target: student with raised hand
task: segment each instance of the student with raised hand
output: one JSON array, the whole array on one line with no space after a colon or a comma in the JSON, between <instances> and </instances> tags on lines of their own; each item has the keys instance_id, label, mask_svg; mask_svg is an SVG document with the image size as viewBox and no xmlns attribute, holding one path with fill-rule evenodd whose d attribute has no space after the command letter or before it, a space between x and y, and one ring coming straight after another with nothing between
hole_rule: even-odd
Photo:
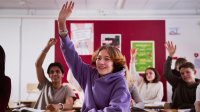
<instances>
[{"instance_id":1,"label":"student with raised hand","mask_svg":"<svg viewBox=\"0 0 200 112\"><path fill-rule=\"evenodd\" d=\"M200 112L200 83L197 87L196 92L196 100L194 104L195 106L195 110L196 112Z\"/></svg>"},{"instance_id":2,"label":"student with raised hand","mask_svg":"<svg viewBox=\"0 0 200 112\"><path fill-rule=\"evenodd\" d=\"M133 80L134 78L134 83L137 88L142 99L144 103L150 103L157 102L161 102L163 97L163 85L161 81L160 80L159 75L156 69L151 67L147 68L143 77L138 74L135 69L135 58L137 53L137 49L132 48L130 51L131 56L130 65L130 69Z\"/></svg>"},{"instance_id":3,"label":"student with raised hand","mask_svg":"<svg viewBox=\"0 0 200 112\"><path fill-rule=\"evenodd\" d=\"M11 81L10 77L6 76L5 73L5 59L6 57L5 52L2 46L0 44L0 91L1 89L0 94L0 112L5 112L8 105L9 99L10 99L11 89Z\"/></svg>"},{"instance_id":4,"label":"student with raised hand","mask_svg":"<svg viewBox=\"0 0 200 112\"><path fill-rule=\"evenodd\" d=\"M165 46L169 54L169 55L164 65L164 69L163 72L164 78L168 81L171 86L175 88L174 93L174 95L172 101L171 108L173 108L177 109L177 108L181 109L185 109L194 108L194 104L196 97L196 90L197 86L200 82L200 80L199 79L195 79L196 70L194 66L191 62L187 62L182 64L179 66L179 70L181 75L181 78L178 77L174 75L173 74L171 70L171 63L170 58L172 58L175 53L176 49L176 45L174 45L171 41L167 41L169 42L166 42Z\"/></svg>"},{"instance_id":5,"label":"student with raised hand","mask_svg":"<svg viewBox=\"0 0 200 112\"><path fill-rule=\"evenodd\" d=\"M194 104L195 106L195 110L196 112L200 112L200 83L197 87L196 92L196 100Z\"/></svg>"},{"instance_id":6,"label":"student with raised hand","mask_svg":"<svg viewBox=\"0 0 200 112\"><path fill-rule=\"evenodd\" d=\"M74 76L82 88L84 92L84 101L81 112L130 112L130 102L131 98L126 81L125 76L125 70L124 68L125 60L119 49L111 46L102 46L93 54L92 59L92 65L87 64L83 62L74 47L73 43L70 39L66 28L65 21L71 14L75 3L71 1L64 4L59 14L58 21L59 31L61 43L61 49L66 62L69 68L72 72Z\"/></svg>"},{"instance_id":7,"label":"student with raised hand","mask_svg":"<svg viewBox=\"0 0 200 112\"><path fill-rule=\"evenodd\" d=\"M136 107L142 109L144 108L144 102L143 102L141 97L135 85L134 86L134 81L130 74L130 72L127 65L125 65L126 70L125 75L128 85L129 91L131 95L131 99L130 106L132 107Z\"/></svg>"},{"instance_id":8,"label":"student with raised hand","mask_svg":"<svg viewBox=\"0 0 200 112\"><path fill-rule=\"evenodd\" d=\"M181 75L179 69L180 65L181 65L186 62L188 61L184 58L180 57L176 59L174 69L169 69L172 73L174 76L181 78ZM167 57L167 61L169 61L169 63L172 63L172 58L173 57L169 56ZM172 97L171 98L173 99L175 88L176 87L172 87Z\"/></svg>"},{"instance_id":9,"label":"student with raised hand","mask_svg":"<svg viewBox=\"0 0 200 112\"><path fill-rule=\"evenodd\" d=\"M42 51L37 60L35 64L37 76L39 83L38 88L41 92L41 93L36 103L34 108L37 109L54 111L65 110L71 110L73 106L75 95L71 89L67 86L63 86L62 83L62 79L64 75L64 71L63 67L60 63L56 62L51 63L48 68L47 71L47 73L51 81L48 80L47 77L45 77L44 69L43 69L42 65L47 54L49 50L52 46L56 44L56 39L52 38L48 40L48 42L44 49Z\"/></svg>"},{"instance_id":10,"label":"student with raised hand","mask_svg":"<svg viewBox=\"0 0 200 112\"><path fill-rule=\"evenodd\" d=\"M182 57L178 58L177 59L175 63L174 69L171 69L171 64L170 65L170 69L166 68L164 69L168 69L168 73L169 72L171 71L174 76L181 78L180 70L179 69L180 65L181 65L186 62L188 61L184 58L180 58ZM168 56L166 62L166 63L172 63L172 56ZM171 96L172 100L173 100L175 88L177 87L173 86L172 87L172 98ZM176 50L176 46L174 46L175 48Z\"/></svg>"},{"instance_id":11,"label":"student with raised hand","mask_svg":"<svg viewBox=\"0 0 200 112\"><path fill-rule=\"evenodd\" d=\"M186 62L188 61L184 58L178 57L180 58L176 58L178 59L176 60L174 69L169 69L172 71L173 75L178 77L181 78L181 75L179 69L180 65L181 65ZM172 99L173 99L175 88L176 87L172 87ZM172 57L168 56L167 62L168 61L172 61Z\"/></svg>"}]
</instances>

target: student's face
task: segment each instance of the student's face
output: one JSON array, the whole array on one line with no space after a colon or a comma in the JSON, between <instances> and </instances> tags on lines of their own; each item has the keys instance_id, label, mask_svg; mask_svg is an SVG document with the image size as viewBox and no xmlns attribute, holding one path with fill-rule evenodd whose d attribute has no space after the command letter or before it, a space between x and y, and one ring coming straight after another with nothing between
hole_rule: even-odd
<instances>
[{"instance_id":1,"label":"student's face","mask_svg":"<svg viewBox=\"0 0 200 112\"><path fill-rule=\"evenodd\" d=\"M53 83L54 82L58 82L62 81L63 75L63 74L59 67L55 66L54 66L52 67L51 67L49 76Z\"/></svg>"},{"instance_id":2,"label":"student's face","mask_svg":"<svg viewBox=\"0 0 200 112\"><path fill-rule=\"evenodd\" d=\"M189 84L191 84L195 82L195 78L196 70L194 70L190 68L181 68L180 71L181 76L184 81Z\"/></svg>"},{"instance_id":3,"label":"student's face","mask_svg":"<svg viewBox=\"0 0 200 112\"><path fill-rule=\"evenodd\" d=\"M110 57L107 51L108 50L101 50L98 55L96 61L96 66L97 70L101 76L105 75L112 72L113 70L113 62Z\"/></svg>"},{"instance_id":4,"label":"student's face","mask_svg":"<svg viewBox=\"0 0 200 112\"><path fill-rule=\"evenodd\" d=\"M146 74L145 72L146 76L146 79L150 82L152 82L155 78L155 74L153 70L150 69L146 70Z\"/></svg>"}]
</instances>

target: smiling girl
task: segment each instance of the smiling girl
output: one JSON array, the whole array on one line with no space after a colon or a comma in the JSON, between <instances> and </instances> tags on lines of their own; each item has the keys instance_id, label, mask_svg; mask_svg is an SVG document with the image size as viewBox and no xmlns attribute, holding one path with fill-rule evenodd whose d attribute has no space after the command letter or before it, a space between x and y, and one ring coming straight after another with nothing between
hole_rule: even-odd
<instances>
[{"instance_id":1,"label":"smiling girl","mask_svg":"<svg viewBox=\"0 0 200 112\"><path fill-rule=\"evenodd\" d=\"M130 94L126 83L124 66L125 64L125 60L119 49L116 48L111 46L103 46L101 47L93 54L92 59L92 65L91 65L84 63L78 54L74 47L73 43L70 39L66 28L65 21L70 15L72 11L74 6L74 2L66 2L68 3L64 4L59 14L58 21L59 31L61 43L61 49L66 62L69 68L72 72L76 80L77 80L84 92L84 102L82 108L82 112L129 112L130 110Z\"/></svg>"},{"instance_id":2,"label":"smiling girl","mask_svg":"<svg viewBox=\"0 0 200 112\"><path fill-rule=\"evenodd\" d=\"M156 69L151 67L147 68L146 68L144 76L141 76L136 72L135 67L135 59L137 52L137 50L135 49L131 49L130 52L131 56L130 65L130 69L132 77L134 81L134 83L138 90L140 95L143 100L144 103L150 103L157 102L161 102L163 97L163 85L161 81L158 73Z\"/></svg>"}]
</instances>

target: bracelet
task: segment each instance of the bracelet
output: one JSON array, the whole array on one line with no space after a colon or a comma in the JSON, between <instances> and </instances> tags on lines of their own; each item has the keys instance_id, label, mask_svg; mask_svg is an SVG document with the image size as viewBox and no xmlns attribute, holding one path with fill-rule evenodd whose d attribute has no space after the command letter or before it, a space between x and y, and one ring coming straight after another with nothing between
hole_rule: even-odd
<instances>
[{"instance_id":1,"label":"bracelet","mask_svg":"<svg viewBox=\"0 0 200 112\"><path fill-rule=\"evenodd\" d=\"M66 29L62 30L59 30L59 34L61 35L69 33L68 32L68 30Z\"/></svg>"},{"instance_id":2,"label":"bracelet","mask_svg":"<svg viewBox=\"0 0 200 112\"><path fill-rule=\"evenodd\" d=\"M64 110L64 105L61 103L57 104L62 106L61 107L61 108L58 109L63 110Z\"/></svg>"},{"instance_id":3,"label":"bracelet","mask_svg":"<svg viewBox=\"0 0 200 112\"><path fill-rule=\"evenodd\" d=\"M46 54L48 53L43 50L42 51L42 52L42 53Z\"/></svg>"}]
</instances>

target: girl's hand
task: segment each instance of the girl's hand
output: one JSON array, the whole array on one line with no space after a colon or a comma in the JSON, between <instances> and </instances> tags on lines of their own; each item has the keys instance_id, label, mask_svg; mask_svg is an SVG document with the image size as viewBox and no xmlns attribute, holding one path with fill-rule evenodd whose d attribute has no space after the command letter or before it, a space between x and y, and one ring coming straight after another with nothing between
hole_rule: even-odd
<instances>
[{"instance_id":1,"label":"girl's hand","mask_svg":"<svg viewBox=\"0 0 200 112\"><path fill-rule=\"evenodd\" d=\"M66 4L63 5L62 8L59 13L58 21L59 21L62 22L60 21L64 22L65 22L65 21L71 14L74 6L74 2L72 1L68 2L67 0Z\"/></svg>"},{"instance_id":2,"label":"girl's hand","mask_svg":"<svg viewBox=\"0 0 200 112\"><path fill-rule=\"evenodd\" d=\"M132 99L131 98L130 105L132 107L134 107L135 103L136 104L134 100Z\"/></svg>"},{"instance_id":3,"label":"girl's hand","mask_svg":"<svg viewBox=\"0 0 200 112\"><path fill-rule=\"evenodd\" d=\"M134 61L135 57L136 59L137 49L135 48L131 48L130 52L131 60L132 61Z\"/></svg>"}]
</instances>

